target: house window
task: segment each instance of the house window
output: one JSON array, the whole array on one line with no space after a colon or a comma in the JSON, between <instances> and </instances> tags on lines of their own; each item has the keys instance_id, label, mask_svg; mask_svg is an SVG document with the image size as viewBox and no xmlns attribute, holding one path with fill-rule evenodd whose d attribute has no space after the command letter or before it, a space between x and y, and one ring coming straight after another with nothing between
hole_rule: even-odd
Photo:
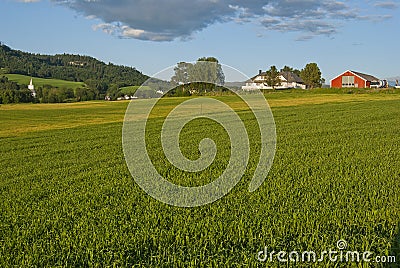
<instances>
[{"instance_id":1,"label":"house window","mask_svg":"<svg viewBox=\"0 0 400 268\"><path fill-rule=\"evenodd\" d=\"M342 76L342 87L354 87L355 85L355 77L353 76Z\"/></svg>"}]
</instances>

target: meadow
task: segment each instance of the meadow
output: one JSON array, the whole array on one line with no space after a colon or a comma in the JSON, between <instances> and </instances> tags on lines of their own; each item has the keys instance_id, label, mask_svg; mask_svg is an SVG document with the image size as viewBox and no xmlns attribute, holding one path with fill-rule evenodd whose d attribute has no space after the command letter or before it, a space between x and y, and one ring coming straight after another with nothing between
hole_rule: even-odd
<instances>
[{"instance_id":1,"label":"meadow","mask_svg":"<svg viewBox=\"0 0 400 268\"><path fill-rule=\"evenodd\" d=\"M124 87L120 88L120 91L122 94L133 95L140 86L126 86L128 87Z\"/></svg>"},{"instance_id":2,"label":"meadow","mask_svg":"<svg viewBox=\"0 0 400 268\"><path fill-rule=\"evenodd\" d=\"M273 166L263 185L251 194L247 189L257 158L259 134L254 116L235 96L214 97L236 109L249 132L252 155L244 176L237 186L226 196L211 204L194 208L180 208L167 205L152 199L133 180L126 165L122 148L122 125L128 102L107 102L99 101L65 104L21 104L0 106L0 171L0 267L292 267L389 267L388 263L346 263L342 262L300 263L259 262L256 255L266 247L271 251L307 251L337 250L336 242L342 239L347 241L349 251L373 251L375 256L395 256L400 264L400 93L376 94L345 94L341 92L326 91L321 93L310 92L266 93L275 118L277 133L277 149ZM218 151L215 161L210 167L196 177L178 170L167 163L160 147L159 132L163 119L174 106L188 98L166 98L159 102L158 109L150 118L147 135L149 154L158 171L170 181L184 185L199 185L220 174L225 166L229 151L226 135L222 127L200 118L191 122L181 132L181 150L191 159L198 157L197 143L204 137L211 137L217 145Z\"/></svg>"},{"instance_id":3,"label":"meadow","mask_svg":"<svg viewBox=\"0 0 400 268\"><path fill-rule=\"evenodd\" d=\"M33 82L34 86L39 87L46 85L51 85L52 87L65 88L69 88L73 89L80 88L84 88L87 86L82 82L75 82L56 79L49 79L33 77ZM5 74L6 77L11 81L13 81L19 84L29 85L30 81L32 77L23 75L15 74Z\"/></svg>"},{"instance_id":4,"label":"meadow","mask_svg":"<svg viewBox=\"0 0 400 268\"><path fill-rule=\"evenodd\" d=\"M129 86L125 87L122 87L119 89L119 93L125 95L133 96L140 87L141 91L146 91L153 92L153 89L151 87L147 86Z\"/></svg>"}]
</instances>

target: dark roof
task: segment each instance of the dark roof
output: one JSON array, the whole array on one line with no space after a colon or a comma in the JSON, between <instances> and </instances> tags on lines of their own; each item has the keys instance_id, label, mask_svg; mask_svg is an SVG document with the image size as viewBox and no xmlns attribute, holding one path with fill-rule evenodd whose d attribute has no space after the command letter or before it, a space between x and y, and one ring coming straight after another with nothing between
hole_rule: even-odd
<instances>
[{"instance_id":1,"label":"dark roof","mask_svg":"<svg viewBox=\"0 0 400 268\"><path fill-rule=\"evenodd\" d=\"M267 72L261 72L259 73L251 78L249 78L251 79L247 81L254 81L256 77L257 78L259 76L267 76Z\"/></svg>"},{"instance_id":2,"label":"dark roof","mask_svg":"<svg viewBox=\"0 0 400 268\"><path fill-rule=\"evenodd\" d=\"M298 76L295 73L291 72L280 72L279 74L283 76L287 81L287 82L291 83L293 82L300 83L304 83L304 81ZM267 72L261 72L253 77L249 80L246 82L250 82L253 81L259 76L267 76Z\"/></svg>"},{"instance_id":3,"label":"dark roof","mask_svg":"<svg viewBox=\"0 0 400 268\"><path fill-rule=\"evenodd\" d=\"M359 72L351 71L351 72L364 79L368 81L379 81L379 79L371 75L365 74Z\"/></svg>"},{"instance_id":4,"label":"dark roof","mask_svg":"<svg viewBox=\"0 0 400 268\"><path fill-rule=\"evenodd\" d=\"M280 76L281 74L287 81L287 82L291 83L293 82L300 83L304 83L304 82L299 76L292 72L280 72Z\"/></svg>"}]
</instances>

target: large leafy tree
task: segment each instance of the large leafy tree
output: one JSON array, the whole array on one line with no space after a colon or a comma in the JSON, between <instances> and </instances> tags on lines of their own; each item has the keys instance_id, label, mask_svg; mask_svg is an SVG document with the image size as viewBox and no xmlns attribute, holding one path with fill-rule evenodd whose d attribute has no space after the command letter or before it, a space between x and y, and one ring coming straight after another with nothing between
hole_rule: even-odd
<instances>
[{"instance_id":1,"label":"large leafy tree","mask_svg":"<svg viewBox=\"0 0 400 268\"><path fill-rule=\"evenodd\" d=\"M277 66L271 66L269 70L266 72L266 76L265 79L266 83L274 89L275 89L276 86L280 86L281 85L280 74L276 67Z\"/></svg>"},{"instance_id":2,"label":"large leafy tree","mask_svg":"<svg viewBox=\"0 0 400 268\"><path fill-rule=\"evenodd\" d=\"M176 85L183 84L185 84L189 82L189 72L193 65L190 63L183 62L179 62L175 68L174 69L175 75L171 78L171 82Z\"/></svg>"},{"instance_id":3,"label":"large leafy tree","mask_svg":"<svg viewBox=\"0 0 400 268\"><path fill-rule=\"evenodd\" d=\"M200 75L203 80L199 80L197 81L207 82L215 84L223 85L225 81L225 75L224 75L222 67L218 60L214 57L203 57L198 59L194 67L197 68L197 73L200 69Z\"/></svg>"},{"instance_id":4,"label":"large leafy tree","mask_svg":"<svg viewBox=\"0 0 400 268\"><path fill-rule=\"evenodd\" d=\"M305 66L305 68L301 70L300 76L306 85L310 88L312 88L321 87L324 80L322 77L322 74L317 64L315 63L310 63Z\"/></svg>"},{"instance_id":5,"label":"large leafy tree","mask_svg":"<svg viewBox=\"0 0 400 268\"><path fill-rule=\"evenodd\" d=\"M221 65L216 58L212 57L204 57L198 59L196 63L192 64L193 63L180 62L174 69L175 75L171 78L171 82L176 85L197 82L203 82L207 83L223 85L225 81L225 77Z\"/></svg>"}]
</instances>

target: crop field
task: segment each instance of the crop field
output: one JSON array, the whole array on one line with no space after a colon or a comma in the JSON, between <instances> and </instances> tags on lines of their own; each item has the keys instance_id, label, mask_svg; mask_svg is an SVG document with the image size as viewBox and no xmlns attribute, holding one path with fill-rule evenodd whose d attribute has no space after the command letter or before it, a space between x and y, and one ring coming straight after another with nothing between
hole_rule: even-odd
<instances>
[{"instance_id":1,"label":"crop field","mask_svg":"<svg viewBox=\"0 0 400 268\"><path fill-rule=\"evenodd\" d=\"M254 116L236 96L214 97L233 107L244 123L250 139L251 155L245 174L237 186L223 198L211 204L193 208L179 208L162 203L147 195L133 180L126 165L122 145L122 130L124 114L129 102L106 102L100 101L65 104L21 104L0 106L0 267L391 267L399 267L395 264L371 262L332 262L327 258L320 262L283 262L258 260L258 253L268 247L268 252L314 251L318 253L337 249L337 241L344 240L348 243L346 249L359 252L372 251L374 256L395 256L399 265L400 258L400 96L397 92L385 94L301 93L290 92L266 94L275 119L277 134L277 150L272 168L263 185L253 193L247 191L259 150L259 134ZM146 136L150 158L160 174L170 181L182 185L201 185L220 175L230 154L229 140L223 128L207 119L196 119L183 128L180 137L181 150L190 159L199 158L198 143L207 136L215 141L218 152L212 165L196 176L179 170L167 162L160 145L159 131L164 118L175 106L188 98L167 98L161 100L149 119ZM139 104L148 100L135 100Z\"/></svg>"},{"instance_id":2,"label":"crop field","mask_svg":"<svg viewBox=\"0 0 400 268\"><path fill-rule=\"evenodd\" d=\"M82 82L75 82L56 79L49 79L39 78L33 77L33 82L34 86L38 87L46 85L50 85L54 87L63 88L72 88L70 89L83 88L87 86ZM27 84L29 84L32 77L23 75L15 74L6 74L5 76L11 81L13 81L19 84L29 85Z\"/></svg>"}]
</instances>

